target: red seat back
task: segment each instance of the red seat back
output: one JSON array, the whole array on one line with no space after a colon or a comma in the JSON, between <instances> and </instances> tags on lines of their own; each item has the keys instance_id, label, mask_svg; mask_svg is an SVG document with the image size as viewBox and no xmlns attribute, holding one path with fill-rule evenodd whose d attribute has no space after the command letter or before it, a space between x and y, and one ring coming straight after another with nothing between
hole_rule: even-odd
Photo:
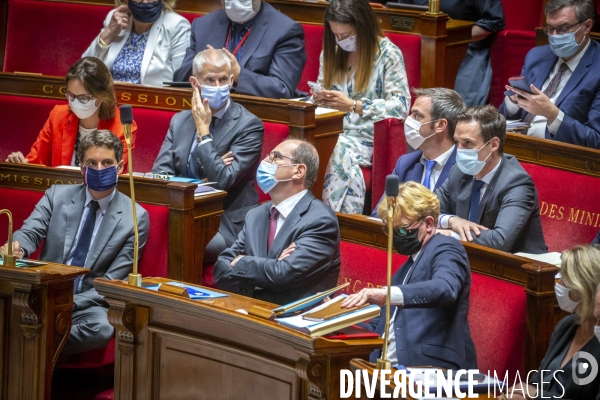
<instances>
[{"instance_id":1,"label":"red seat back","mask_svg":"<svg viewBox=\"0 0 600 400\"><path fill-rule=\"evenodd\" d=\"M504 10L504 14L507 30L519 30L532 31L537 27L541 26L543 11L543 6L544 0L529 0L525 2L518 0L502 0L502 5Z\"/></svg>"},{"instance_id":2,"label":"red seat back","mask_svg":"<svg viewBox=\"0 0 600 400\"><path fill-rule=\"evenodd\" d=\"M562 170L550 167L522 162L521 164L531 176L538 191L542 224L545 239L550 251L560 252L574 245L591 243L597 233L600 226L600 204L598 200L600 196L600 178Z\"/></svg>"},{"instance_id":3,"label":"red seat back","mask_svg":"<svg viewBox=\"0 0 600 400\"><path fill-rule=\"evenodd\" d=\"M484 373L496 371L501 381L508 370L510 378L508 382L513 382L517 370L523 378L525 346L526 312L526 294L522 286L477 273L472 273L472 282L468 320L472 338L476 348L478 369Z\"/></svg>"},{"instance_id":4,"label":"red seat back","mask_svg":"<svg viewBox=\"0 0 600 400\"><path fill-rule=\"evenodd\" d=\"M397 33L385 32L386 35L402 52L406 69L409 88L416 88L420 87L421 55L421 35L412 35Z\"/></svg>"},{"instance_id":5,"label":"red seat back","mask_svg":"<svg viewBox=\"0 0 600 400\"><path fill-rule=\"evenodd\" d=\"M20 229L35 207L35 206L43 196L44 192L40 191L36 191L6 187L0 187L0 209L7 209L11 211L13 219L13 231ZM7 242L8 238L8 218L4 216L0 216L0 243L3 244ZM39 250L37 250L28 257L36 260L39 255Z\"/></svg>"},{"instance_id":6,"label":"red seat back","mask_svg":"<svg viewBox=\"0 0 600 400\"><path fill-rule=\"evenodd\" d=\"M150 224L150 228L149 233L142 257L139 262L139 272L142 276L163 277L167 277L168 271L169 215L169 208L165 205L154 205L146 203L139 203L148 213Z\"/></svg>"},{"instance_id":7,"label":"red seat back","mask_svg":"<svg viewBox=\"0 0 600 400\"><path fill-rule=\"evenodd\" d=\"M4 71L9 72L17 71L41 73L45 75L64 76L72 64L79 59L102 28L104 19L113 6L90 5L44 1L18 0L9 0L8 11L7 38L4 65Z\"/></svg>"},{"instance_id":8,"label":"red seat back","mask_svg":"<svg viewBox=\"0 0 600 400\"><path fill-rule=\"evenodd\" d=\"M171 119L175 113L174 111L148 109L134 106L133 115L138 128L136 136L135 148L132 150L133 156L133 170L137 172L150 172L168 131Z\"/></svg>"},{"instance_id":9,"label":"red seat back","mask_svg":"<svg viewBox=\"0 0 600 400\"><path fill-rule=\"evenodd\" d=\"M304 23L302 27L304 31L305 41L305 49L307 57L306 63L302 75L301 79L298 85L298 89L302 91L309 92L310 89L306 81L317 81L320 64L320 55L322 50L323 44L324 27L320 24L310 24Z\"/></svg>"},{"instance_id":10,"label":"red seat back","mask_svg":"<svg viewBox=\"0 0 600 400\"><path fill-rule=\"evenodd\" d=\"M279 144L289 136L289 126L285 124L279 123L267 122L263 121L264 128L264 132L261 156L261 161L272 150ZM259 203L271 200L270 196L262 192L255 181L255 187L259 194Z\"/></svg>"},{"instance_id":11,"label":"red seat back","mask_svg":"<svg viewBox=\"0 0 600 400\"><path fill-rule=\"evenodd\" d=\"M392 172L399 157L407 152L403 121L392 118L374 123L374 144L371 174L371 204L373 208L378 202L385 189L385 177ZM364 168L362 173L365 174Z\"/></svg>"}]
</instances>

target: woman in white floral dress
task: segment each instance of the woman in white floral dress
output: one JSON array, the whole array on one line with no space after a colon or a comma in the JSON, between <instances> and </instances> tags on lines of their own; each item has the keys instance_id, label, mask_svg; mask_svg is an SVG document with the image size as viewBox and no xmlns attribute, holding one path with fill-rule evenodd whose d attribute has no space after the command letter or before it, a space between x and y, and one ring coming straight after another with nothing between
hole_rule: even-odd
<instances>
[{"instance_id":1,"label":"woman in white floral dress","mask_svg":"<svg viewBox=\"0 0 600 400\"><path fill-rule=\"evenodd\" d=\"M367 0L332 0L325 14L325 28L323 48L320 58L320 68L318 82L324 90L311 90L315 104L347 112L344 122L344 131L340 136L327 167L323 192L323 201L335 211L346 213L362 213L366 189L360 165L370 166L373 150L374 122L389 118L404 119L410 106L410 95L403 57L399 48L383 36L374 13Z\"/></svg>"}]
</instances>

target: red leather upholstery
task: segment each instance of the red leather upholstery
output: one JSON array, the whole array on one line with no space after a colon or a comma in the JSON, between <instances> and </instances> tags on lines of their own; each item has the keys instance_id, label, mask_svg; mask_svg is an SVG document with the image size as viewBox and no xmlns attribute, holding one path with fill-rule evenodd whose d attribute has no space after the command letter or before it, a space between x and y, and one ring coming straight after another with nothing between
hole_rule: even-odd
<instances>
[{"instance_id":1,"label":"red leather upholstery","mask_svg":"<svg viewBox=\"0 0 600 400\"><path fill-rule=\"evenodd\" d=\"M409 88L416 88L420 87L421 55L421 36L386 32L385 34L390 40L393 43L402 51L406 69Z\"/></svg>"},{"instance_id":2,"label":"red leather upholstery","mask_svg":"<svg viewBox=\"0 0 600 400\"><path fill-rule=\"evenodd\" d=\"M392 172L398 159L401 155L406 153L406 144L403 121L391 118L375 123L374 147L371 172L374 179L371 179L371 187L367 186L367 191L371 190L371 206L374 207L381 197L385 189L385 177ZM363 175L366 176L365 172L366 168L363 168ZM370 210L366 210L370 214Z\"/></svg>"},{"instance_id":3,"label":"red leather upholstery","mask_svg":"<svg viewBox=\"0 0 600 400\"><path fill-rule=\"evenodd\" d=\"M301 25L304 29L305 41L305 49L307 56L307 60L300 81L298 85L298 89L305 92L309 92L310 89L306 81L317 81L320 64L320 60L319 60L323 45L323 41L324 29L323 25L309 24L306 23Z\"/></svg>"},{"instance_id":4,"label":"red leather upholstery","mask_svg":"<svg viewBox=\"0 0 600 400\"><path fill-rule=\"evenodd\" d=\"M560 252L576 244L590 244L600 228L600 206L598 202L600 195L600 178L561 170L540 165L522 162L521 164L531 176L538 191L542 224L545 239L550 251Z\"/></svg>"},{"instance_id":5,"label":"red leather upholstery","mask_svg":"<svg viewBox=\"0 0 600 400\"><path fill-rule=\"evenodd\" d=\"M107 14L113 8L105 6L41 1L19 0L10 0L8 6L8 19L6 49L4 65L4 71L10 72L17 71L41 73L45 75L64 76L72 64L79 59L103 26L103 22Z\"/></svg>"},{"instance_id":6,"label":"red leather upholstery","mask_svg":"<svg viewBox=\"0 0 600 400\"><path fill-rule=\"evenodd\" d=\"M133 106L133 115L138 127L138 131L136 139L135 147L132 151L133 155L133 170L137 172L150 172L168 131L171 119L176 112L171 111L148 109Z\"/></svg>"}]
</instances>

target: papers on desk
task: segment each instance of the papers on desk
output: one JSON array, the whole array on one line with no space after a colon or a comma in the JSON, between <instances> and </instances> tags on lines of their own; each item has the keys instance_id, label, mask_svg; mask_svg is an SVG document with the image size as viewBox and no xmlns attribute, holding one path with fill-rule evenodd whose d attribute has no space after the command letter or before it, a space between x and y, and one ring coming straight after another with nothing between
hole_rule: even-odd
<instances>
[{"instance_id":1,"label":"papers on desk","mask_svg":"<svg viewBox=\"0 0 600 400\"><path fill-rule=\"evenodd\" d=\"M226 297L230 296L228 294L216 292L209 290L205 288L201 288L185 284L180 282L166 282L166 284L173 286L182 287L186 288L190 299L199 300L213 299L215 298ZM154 291L158 291L161 285L162 284L156 284L154 285L145 286L145 288Z\"/></svg>"},{"instance_id":2,"label":"papers on desk","mask_svg":"<svg viewBox=\"0 0 600 400\"><path fill-rule=\"evenodd\" d=\"M26 268L42 266L47 264L47 262L33 260L25 259L18 259L16 262L16 267L22 268ZM0 258L0 265L3 265L3 259L1 255Z\"/></svg>"},{"instance_id":3,"label":"papers on desk","mask_svg":"<svg viewBox=\"0 0 600 400\"><path fill-rule=\"evenodd\" d=\"M554 265L560 268L561 264L561 253L556 252L552 252L540 254L533 254L520 252L513 255L528 258L534 260Z\"/></svg>"},{"instance_id":4,"label":"papers on desk","mask_svg":"<svg viewBox=\"0 0 600 400\"><path fill-rule=\"evenodd\" d=\"M507 131L513 131L517 130L528 129L530 126L530 124L526 123L521 120L507 120L506 123L506 127Z\"/></svg>"},{"instance_id":5,"label":"papers on desk","mask_svg":"<svg viewBox=\"0 0 600 400\"><path fill-rule=\"evenodd\" d=\"M339 110L324 107L320 107L318 106L315 110L315 115L322 115L337 112L339 112ZM309 103L313 103L306 101L311 98L310 94L309 96L301 98L289 99L289 100L302 102Z\"/></svg>"}]
</instances>

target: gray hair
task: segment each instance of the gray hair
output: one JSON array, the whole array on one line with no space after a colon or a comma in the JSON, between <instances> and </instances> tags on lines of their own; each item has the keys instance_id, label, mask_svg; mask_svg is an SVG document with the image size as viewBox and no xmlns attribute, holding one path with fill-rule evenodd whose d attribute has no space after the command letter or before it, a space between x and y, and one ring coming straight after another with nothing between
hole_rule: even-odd
<instances>
[{"instance_id":1,"label":"gray hair","mask_svg":"<svg viewBox=\"0 0 600 400\"><path fill-rule=\"evenodd\" d=\"M122 160L123 154L123 145L119 138L110 130L95 130L88 135L82 138L77 148L77 154L80 161L83 165L85 153L89 148L97 146L98 147L105 147L113 151L118 164Z\"/></svg>"},{"instance_id":2,"label":"gray hair","mask_svg":"<svg viewBox=\"0 0 600 400\"><path fill-rule=\"evenodd\" d=\"M304 140L298 139L285 139L288 140L292 140L301 142L292 153L293 162L306 165L306 172L304 185L308 190L313 186L318 176L319 164L319 158L318 153L314 145Z\"/></svg>"},{"instance_id":3,"label":"gray hair","mask_svg":"<svg viewBox=\"0 0 600 400\"><path fill-rule=\"evenodd\" d=\"M496 109L491 105L487 105L483 106L476 106L469 108L463 113L458 116L458 122L467 122L465 123L478 122L480 130L479 134L483 137L484 143L488 142L494 137L498 137L500 142L498 151L502 155L505 142L506 134L506 121L504 116L498 113Z\"/></svg>"},{"instance_id":4,"label":"gray hair","mask_svg":"<svg viewBox=\"0 0 600 400\"><path fill-rule=\"evenodd\" d=\"M451 89L439 87L441 88L413 88L413 93L418 97L422 96L430 98L432 104L429 111L433 120L446 119L448 123L448 133L451 139L453 139L455 128L458 121L458 116L466 111L467 107L462 98L458 93Z\"/></svg>"},{"instance_id":5,"label":"gray hair","mask_svg":"<svg viewBox=\"0 0 600 400\"><path fill-rule=\"evenodd\" d=\"M548 0L545 6L545 14L548 15L561 9L565 7L574 6L576 17L580 23L590 19L594 22L594 5L592 0Z\"/></svg>"},{"instance_id":6,"label":"gray hair","mask_svg":"<svg viewBox=\"0 0 600 400\"><path fill-rule=\"evenodd\" d=\"M193 75L196 76L203 68L206 63L209 63L218 68L223 67L221 66L226 65L231 73L231 63L225 52L221 49L207 49L200 52L194 57L193 62Z\"/></svg>"}]
</instances>

